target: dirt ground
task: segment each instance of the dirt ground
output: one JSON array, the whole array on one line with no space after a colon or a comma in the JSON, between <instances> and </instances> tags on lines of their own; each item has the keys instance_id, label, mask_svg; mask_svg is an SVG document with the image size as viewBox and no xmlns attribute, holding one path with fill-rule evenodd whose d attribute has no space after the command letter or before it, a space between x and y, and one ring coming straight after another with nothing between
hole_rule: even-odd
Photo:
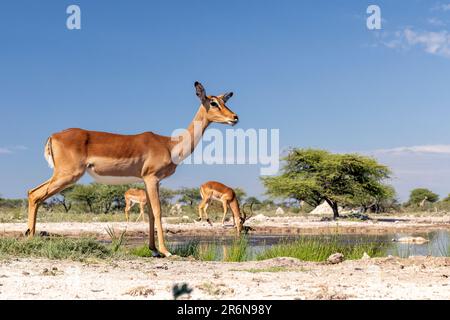
<instances>
[{"instance_id":1,"label":"dirt ground","mask_svg":"<svg viewBox=\"0 0 450 320\"><path fill-rule=\"evenodd\" d=\"M133 260L109 261L90 263L29 258L0 260L0 299L172 299L172 287L177 284L187 283L193 290L189 295L183 295L184 299L376 299L450 299L450 258L424 257L411 257L407 259L392 257L347 261L334 265L322 263L306 262L291 258L279 258L263 261L253 261L237 263L215 262L205 262L171 257L162 259L154 258L137 258ZM246 223L252 227L255 233L295 234L335 232L337 227L340 232L376 233L399 232L418 232L436 229L450 229L450 215L439 217L380 217L367 221L320 221L321 217L272 217L256 216ZM99 238L108 238L106 228L111 225L117 232L126 228L129 235L145 237L148 231L147 223L83 223L70 222L66 223L38 223L37 230L68 236L90 235ZM169 219L164 219L164 226L167 234L194 235L216 235L234 232L231 228L223 228L218 223L212 227L204 223L175 223ZM0 223L0 236L21 235L26 228L25 223Z\"/></svg>"},{"instance_id":2,"label":"dirt ground","mask_svg":"<svg viewBox=\"0 0 450 320\"><path fill-rule=\"evenodd\" d=\"M372 299L450 299L450 258L417 257L402 259L392 257L347 261L334 265L320 263L304 262L291 258L279 258L257 262L227 263L219 262L181 261L176 257L165 259L145 258L129 261L105 262L93 264L68 261L53 261L42 259L14 259L0 262L0 299L172 299L172 287L176 284L187 283L189 288L193 289L189 295L182 296L183 299Z\"/></svg>"},{"instance_id":3,"label":"dirt ground","mask_svg":"<svg viewBox=\"0 0 450 320\"><path fill-rule=\"evenodd\" d=\"M323 217L312 216L308 217L303 216L295 217L269 217L262 215L256 215L247 221L246 225L252 228L252 232L258 234L316 234L336 232L345 233L381 234L391 232L424 232L439 228L450 229L450 214L438 217L396 216L372 216L370 220L362 221L354 221L347 219L332 221L321 221ZM107 228L111 227L118 231L127 230L127 236L146 237L148 233L148 222L56 222L41 223L37 222L37 232L44 231L54 234L70 236L92 236L100 239L108 237ZM225 228L219 223L214 223L212 227L205 222L197 222L179 223L177 218L163 218L163 224L165 231L168 235L197 235L208 236L233 234L234 230L230 227ZM27 228L26 223L0 223L0 236L14 236L22 235Z\"/></svg>"}]
</instances>

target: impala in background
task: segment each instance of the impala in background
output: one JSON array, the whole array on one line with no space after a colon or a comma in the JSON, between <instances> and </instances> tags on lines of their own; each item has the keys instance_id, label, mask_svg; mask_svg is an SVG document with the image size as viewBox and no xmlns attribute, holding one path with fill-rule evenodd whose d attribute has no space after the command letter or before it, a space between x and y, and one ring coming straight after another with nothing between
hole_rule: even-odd
<instances>
[{"instance_id":1,"label":"impala in background","mask_svg":"<svg viewBox=\"0 0 450 320\"><path fill-rule=\"evenodd\" d=\"M139 204L140 208L140 213L137 219L136 218L136 223L142 216L142 219L145 223L145 217L144 210L145 206L147 203L147 195L145 190L131 188L131 189L127 190L124 195L126 205L125 210L126 221L128 222L129 220L129 212L131 209L135 204Z\"/></svg>"},{"instance_id":2,"label":"impala in background","mask_svg":"<svg viewBox=\"0 0 450 320\"><path fill-rule=\"evenodd\" d=\"M237 199L236 194L233 189L219 182L215 181L209 181L200 186L200 193L202 200L199 205L199 221L203 220L203 212L207 222L212 225L209 219L206 211L211 200L221 201L223 207L223 211L222 226L225 226L225 218L228 211L229 206L232 212L233 227L236 227L238 235L243 228L243 225L247 218L244 208L243 211L243 216L241 216L240 211L239 203ZM238 222L236 225L236 221Z\"/></svg>"}]
</instances>

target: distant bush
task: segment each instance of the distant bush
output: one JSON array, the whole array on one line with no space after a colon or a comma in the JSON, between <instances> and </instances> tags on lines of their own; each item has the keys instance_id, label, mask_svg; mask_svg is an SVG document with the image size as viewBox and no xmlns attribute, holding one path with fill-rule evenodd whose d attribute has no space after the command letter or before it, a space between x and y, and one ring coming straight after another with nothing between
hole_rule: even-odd
<instances>
[{"instance_id":1,"label":"distant bush","mask_svg":"<svg viewBox=\"0 0 450 320\"><path fill-rule=\"evenodd\" d=\"M6 209L15 208L20 208L25 204L27 203L26 199L4 199L0 198L0 208L8 208Z\"/></svg>"}]
</instances>

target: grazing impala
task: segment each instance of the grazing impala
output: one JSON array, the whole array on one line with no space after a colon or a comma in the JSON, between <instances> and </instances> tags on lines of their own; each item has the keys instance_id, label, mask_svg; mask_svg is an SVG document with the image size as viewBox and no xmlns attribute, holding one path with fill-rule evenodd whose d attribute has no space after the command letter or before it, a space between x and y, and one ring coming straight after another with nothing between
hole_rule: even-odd
<instances>
[{"instance_id":1,"label":"grazing impala","mask_svg":"<svg viewBox=\"0 0 450 320\"><path fill-rule=\"evenodd\" d=\"M145 221L144 208L147 203L147 199L146 192L145 190L137 189L132 188L132 189L127 190L124 195L126 204L125 211L126 220L128 223L129 219L129 212L131 209L135 204L139 204L140 208L140 212L139 216L136 221L136 222L142 217L143 221Z\"/></svg>"},{"instance_id":2,"label":"grazing impala","mask_svg":"<svg viewBox=\"0 0 450 320\"><path fill-rule=\"evenodd\" d=\"M202 200L199 205L199 220L201 221L203 218L203 212L207 222L211 224L206 211L211 200L216 200L221 202L223 207L223 213L222 224L224 227L225 218L228 211L229 206L232 212L233 226L237 228L237 233L240 233L243 227L246 217L245 211L243 209L243 217L241 217L239 204L235 193L233 189L219 182L213 181L209 181L200 186L200 193ZM239 222L236 226L236 219Z\"/></svg>"},{"instance_id":3,"label":"grazing impala","mask_svg":"<svg viewBox=\"0 0 450 320\"><path fill-rule=\"evenodd\" d=\"M228 108L225 104L234 93L228 93L217 96L207 96L204 88L199 82L195 83L196 94L200 100L201 104L192 122L182 135L175 137L163 136L150 132L146 132L135 135L123 135L79 129L68 129L51 135L47 141L45 148L45 156L50 166L54 168L53 176L49 180L29 191L28 226L27 234L32 237L35 233L36 218L39 205L48 198L74 184L87 172L98 182L109 184L119 184L139 182L144 181L146 188L146 195L152 210L149 216L149 247L155 257L161 254L165 256L171 255L165 246L161 218L161 209L159 195L159 184L162 179L172 175L181 161L190 155L200 140L204 132L211 122L224 123L234 125L238 122L238 116ZM155 245L154 232L155 222L158 236L158 252ZM161 121L156 116L149 121Z\"/></svg>"}]
</instances>

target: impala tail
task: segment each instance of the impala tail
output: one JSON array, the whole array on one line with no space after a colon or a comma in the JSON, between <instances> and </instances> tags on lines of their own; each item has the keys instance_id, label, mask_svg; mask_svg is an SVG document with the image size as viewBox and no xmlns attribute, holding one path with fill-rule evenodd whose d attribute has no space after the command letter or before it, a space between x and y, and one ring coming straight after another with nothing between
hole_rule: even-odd
<instances>
[{"instance_id":1,"label":"impala tail","mask_svg":"<svg viewBox=\"0 0 450 320\"><path fill-rule=\"evenodd\" d=\"M44 156L50 168L54 168L54 163L52 147L52 141L51 137L49 137L46 143L44 152Z\"/></svg>"}]
</instances>

